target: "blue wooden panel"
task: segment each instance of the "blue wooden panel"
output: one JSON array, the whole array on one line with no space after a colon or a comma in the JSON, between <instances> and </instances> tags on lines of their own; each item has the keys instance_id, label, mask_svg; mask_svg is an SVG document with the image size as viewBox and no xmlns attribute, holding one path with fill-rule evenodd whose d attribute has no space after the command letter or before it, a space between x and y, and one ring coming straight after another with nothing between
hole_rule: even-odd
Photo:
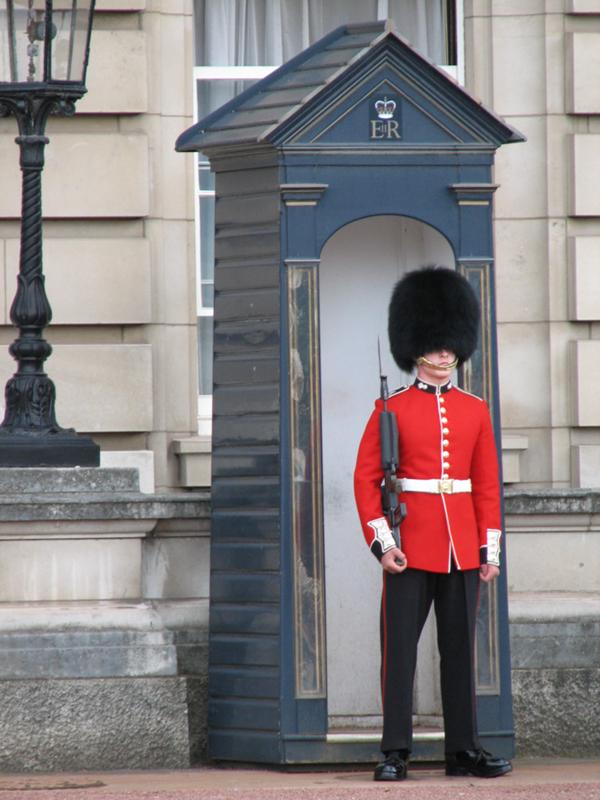
<instances>
[{"instance_id":1,"label":"blue wooden panel","mask_svg":"<svg viewBox=\"0 0 600 800\"><path fill-rule=\"evenodd\" d=\"M247 288L243 291L223 292L218 279L216 282L217 291L214 304L215 316L221 321L240 319L250 319L254 317L260 318L278 316L279 312L279 291L277 287L273 288L251 290Z\"/></svg>"},{"instance_id":2,"label":"blue wooden panel","mask_svg":"<svg viewBox=\"0 0 600 800\"><path fill-rule=\"evenodd\" d=\"M245 448L237 448L219 449L212 457L212 470L213 478L228 477L279 476L279 450L275 447L247 447Z\"/></svg>"},{"instance_id":3,"label":"blue wooden panel","mask_svg":"<svg viewBox=\"0 0 600 800\"><path fill-rule=\"evenodd\" d=\"M229 664L263 666L277 666L280 662L280 647L279 638L275 636L259 635L235 635L213 634L210 640L209 661L211 665L224 665Z\"/></svg>"},{"instance_id":4,"label":"blue wooden panel","mask_svg":"<svg viewBox=\"0 0 600 800\"><path fill-rule=\"evenodd\" d=\"M278 508L280 495L279 476L267 476L260 478L253 477L249 478L217 478L213 481L211 501L215 508L227 508L231 509L240 508Z\"/></svg>"},{"instance_id":5,"label":"blue wooden panel","mask_svg":"<svg viewBox=\"0 0 600 800\"><path fill-rule=\"evenodd\" d=\"M259 384L252 386L214 386L213 401L218 408L221 415L261 414L279 411L279 386L275 384Z\"/></svg>"},{"instance_id":6,"label":"blue wooden panel","mask_svg":"<svg viewBox=\"0 0 600 800\"><path fill-rule=\"evenodd\" d=\"M271 511L264 509L246 509L233 511L232 509L213 509L211 531L213 541L222 541L228 539L238 540L243 539L258 541L279 541L280 531L280 524L279 509Z\"/></svg>"},{"instance_id":7,"label":"blue wooden panel","mask_svg":"<svg viewBox=\"0 0 600 800\"><path fill-rule=\"evenodd\" d=\"M259 352L272 351L279 346L280 338L280 323L278 318L272 318L222 322L216 317L214 324L214 348L215 354L238 354L244 352Z\"/></svg>"},{"instance_id":8,"label":"blue wooden panel","mask_svg":"<svg viewBox=\"0 0 600 800\"><path fill-rule=\"evenodd\" d=\"M279 360L268 353L261 357L254 355L253 357L243 356L218 357L215 361L213 371L215 385L218 386L234 384L243 385L278 382L280 377Z\"/></svg>"},{"instance_id":9,"label":"blue wooden panel","mask_svg":"<svg viewBox=\"0 0 600 800\"><path fill-rule=\"evenodd\" d=\"M278 603L280 598L280 577L278 573L239 573L213 572L211 578L211 598L217 603L228 601L233 602L245 602L252 603L259 602Z\"/></svg>"},{"instance_id":10,"label":"blue wooden panel","mask_svg":"<svg viewBox=\"0 0 600 800\"><path fill-rule=\"evenodd\" d=\"M262 665L254 666L226 666L213 664L210 672L209 694L211 698L221 698L230 699L236 697L241 698L274 700L279 698L280 692L280 682L279 669Z\"/></svg>"},{"instance_id":11,"label":"blue wooden panel","mask_svg":"<svg viewBox=\"0 0 600 800\"><path fill-rule=\"evenodd\" d=\"M277 571L280 567L280 548L278 543L271 544L259 543L248 543L237 541L213 543L211 550L211 567L215 570L237 570L246 572L263 570L270 571Z\"/></svg>"},{"instance_id":12,"label":"blue wooden panel","mask_svg":"<svg viewBox=\"0 0 600 800\"><path fill-rule=\"evenodd\" d=\"M279 703L274 700L247 700L236 698L231 700L224 700L210 699L208 710L208 719L209 725L221 728L245 729L251 731L277 731L279 727Z\"/></svg>"},{"instance_id":13,"label":"blue wooden panel","mask_svg":"<svg viewBox=\"0 0 600 800\"><path fill-rule=\"evenodd\" d=\"M251 229L247 227L239 230L235 236L232 231L228 229L221 230L217 228L215 240L215 257L219 259L239 257L243 255L250 258L270 256L277 256L279 249L279 229L277 225L262 225Z\"/></svg>"},{"instance_id":14,"label":"blue wooden panel","mask_svg":"<svg viewBox=\"0 0 600 800\"><path fill-rule=\"evenodd\" d=\"M271 180L268 192L262 191L255 186L254 181L251 185L241 186L239 182L232 193L223 193L223 182L219 181L219 193L216 208L216 224L223 234L227 233L222 226L229 224L238 227L242 221L245 227L256 225L268 225L278 218L279 197L272 190L277 181ZM265 178L269 179L274 177L272 173L268 173Z\"/></svg>"},{"instance_id":15,"label":"blue wooden panel","mask_svg":"<svg viewBox=\"0 0 600 800\"><path fill-rule=\"evenodd\" d=\"M281 762L283 748L278 732L269 733L258 731L253 731L251 737L247 731L222 730L214 726L209 729L208 746L210 758L215 760L264 763L269 764L276 764Z\"/></svg>"},{"instance_id":16,"label":"blue wooden panel","mask_svg":"<svg viewBox=\"0 0 600 800\"><path fill-rule=\"evenodd\" d=\"M278 604L259 604L227 602L221 603L215 601L211 603L210 616L210 625L211 633L224 634L279 634L281 617L280 609Z\"/></svg>"},{"instance_id":17,"label":"blue wooden panel","mask_svg":"<svg viewBox=\"0 0 600 800\"><path fill-rule=\"evenodd\" d=\"M279 445L279 415L247 415L242 418L236 417L215 415L213 419L213 434L212 439L214 447L222 447L226 445L236 446L251 445Z\"/></svg>"},{"instance_id":18,"label":"blue wooden panel","mask_svg":"<svg viewBox=\"0 0 600 800\"><path fill-rule=\"evenodd\" d=\"M277 261L259 261L255 263L251 262L242 266L238 264L228 263L225 259L221 258L216 260L216 271L218 275L218 291L242 291L246 289L261 289L277 287L279 278L279 265Z\"/></svg>"},{"instance_id":19,"label":"blue wooden panel","mask_svg":"<svg viewBox=\"0 0 600 800\"><path fill-rule=\"evenodd\" d=\"M466 206L461 209L461 258L466 259L490 258L492 254L492 221L489 207L480 205L478 206Z\"/></svg>"}]
</instances>

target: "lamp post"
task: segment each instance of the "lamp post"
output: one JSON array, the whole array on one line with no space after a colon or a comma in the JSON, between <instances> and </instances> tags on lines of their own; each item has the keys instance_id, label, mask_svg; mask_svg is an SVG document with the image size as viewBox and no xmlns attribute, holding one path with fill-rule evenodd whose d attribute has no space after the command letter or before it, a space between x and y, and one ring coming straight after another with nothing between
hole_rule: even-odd
<instances>
[{"instance_id":1,"label":"lamp post","mask_svg":"<svg viewBox=\"0 0 600 800\"><path fill-rule=\"evenodd\" d=\"M45 291L42 258L41 174L43 169L45 146L49 141L45 134L46 122L50 114L71 115L75 113L75 102L86 92L85 81L95 0L0 0L0 116L14 116L18 123L22 187L21 242L17 289L10 311L10 319L19 330L19 335L8 350L19 366L7 383L5 390L5 416L0 428L0 466L98 466L100 449L91 439L59 426L55 417L55 386L44 371L44 363L53 349L43 337L44 328L51 322L52 312Z\"/></svg>"}]
</instances>

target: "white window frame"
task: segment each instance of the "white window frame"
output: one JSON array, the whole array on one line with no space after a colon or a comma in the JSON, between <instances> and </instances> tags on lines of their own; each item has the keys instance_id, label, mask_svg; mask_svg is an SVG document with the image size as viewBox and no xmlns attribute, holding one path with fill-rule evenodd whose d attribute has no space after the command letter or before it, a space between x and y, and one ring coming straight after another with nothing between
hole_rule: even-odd
<instances>
[{"instance_id":1,"label":"white window frame","mask_svg":"<svg viewBox=\"0 0 600 800\"><path fill-rule=\"evenodd\" d=\"M193 69L193 105L194 123L199 120L198 96L197 85L199 81L238 80L260 80L278 67L275 66L200 66ZM199 169L200 159L197 152L194 159L194 179L195 227L196 235L195 244L196 266L196 307L197 317L211 317L215 314L213 307L205 306L202 301L201 238L200 198L205 197L215 197L214 190L201 189L199 183ZM212 394L202 394L198 393L198 433L203 434L210 434L210 430L212 414Z\"/></svg>"},{"instance_id":2,"label":"white window frame","mask_svg":"<svg viewBox=\"0 0 600 800\"><path fill-rule=\"evenodd\" d=\"M193 69L193 112L194 124L199 120L198 98L197 85L199 81L236 80L260 80L278 67L274 66L201 66ZM212 310L203 306L201 295L201 269L200 246L201 235L200 208L200 197L215 197L215 192L211 190L201 189L199 183L199 167L200 161L199 154L195 152L195 194L194 198L195 206L196 238L196 271L197 277L196 296L197 316L212 316Z\"/></svg>"}]
</instances>

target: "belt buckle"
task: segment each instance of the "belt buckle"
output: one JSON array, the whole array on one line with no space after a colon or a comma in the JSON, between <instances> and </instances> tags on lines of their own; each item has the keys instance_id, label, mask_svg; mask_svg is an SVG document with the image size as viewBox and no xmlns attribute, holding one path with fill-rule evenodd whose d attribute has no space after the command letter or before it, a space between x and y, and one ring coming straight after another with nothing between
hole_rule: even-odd
<instances>
[{"instance_id":1,"label":"belt buckle","mask_svg":"<svg viewBox=\"0 0 600 800\"><path fill-rule=\"evenodd\" d=\"M439 492L443 494L453 494L453 487L454 479L442 479L438 481Z\"/></svg>"}]
</instances>

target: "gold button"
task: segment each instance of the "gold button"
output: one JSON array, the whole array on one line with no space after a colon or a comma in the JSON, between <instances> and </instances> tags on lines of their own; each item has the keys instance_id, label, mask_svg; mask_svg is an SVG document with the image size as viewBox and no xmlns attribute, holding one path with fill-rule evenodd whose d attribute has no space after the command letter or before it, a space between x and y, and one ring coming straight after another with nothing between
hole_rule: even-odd
<instances>
[{"instance_id":1,"label":"gold button","mask_svg":"<svg viewBox=\"0 0 600 800\"><path fill-rule=\"evenodd\" d=\"M446 427L443 428L443 433L446 434L450 433L449 432L449 429Z\"/></svg>"},{"instance_id":2,"label":"gold button","mask_svg":"<svg viewBox=\"0 0 600 800\"><path fill-rule=\"evenodd\" d=\"M449 457L449 451L445 450L443 452L443 457L445 458Z\"/></svg>"},{"instance_id":3,"label":"gold button","mask_svg":"<svg viewBox=\"0 0 600 800\"><path fill-rule=\"evenodd\" d=\"M447 439L443 439L443 445L444 447L448 446L449 442L449 440Z\"/></svg>"},{"instance_id":4,"label":"gold button","mask_svg":"<svg viewBox=\"0 0 600 800\"><path fill-rule=\"evenodd\" d=\"M449 478L449 474L445 472L444 472L442 476L442 479L447 479Z\"/></svg>"},{"instance_id":5,"label":"gold button","mask_svg":"<svg viewBox=\"0 0 600 800\"><path fill-rule=\"evenodd\" d=\"M440 404L444 404L445 403L445 399L442 397L440 397L439 400Z\"/></svg>"},{"instance_id":6,"label":"gold button","mask_svg":"<svg viewBox=\"0 0 600 800\"><path fill-rule=\"evenodd\" d=\"M446 416L442 416L442 423L444 423L444 424L448 422L448 420Z\"/></svg>"},{"instance_id":7,"label":"gold button","mask_svg":"<svg viewBox=\"0 0 600 800\"><path fill-rule=\"evenodd\" d=\"M448 469L450 465L449 462L445 461L443 463L443 467L444 469Z\"/></svg>"}]
</instances>

